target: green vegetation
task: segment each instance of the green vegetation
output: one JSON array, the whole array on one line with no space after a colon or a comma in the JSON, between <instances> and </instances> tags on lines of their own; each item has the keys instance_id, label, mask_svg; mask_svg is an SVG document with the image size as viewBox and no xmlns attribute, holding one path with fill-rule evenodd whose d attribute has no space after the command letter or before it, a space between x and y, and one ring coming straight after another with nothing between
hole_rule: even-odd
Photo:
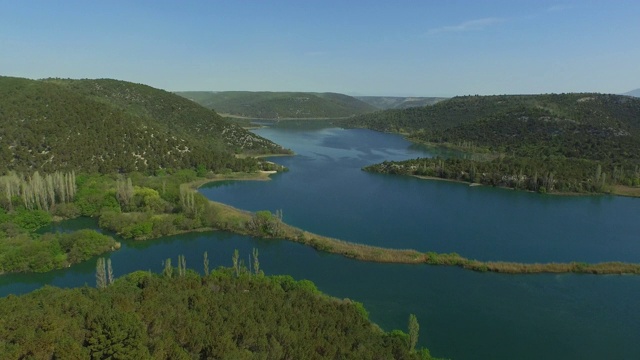
<instances>
[{"instance_id":1,"label":"green vegetation","mask_svg":"<svg viewBox=\"0 0 640 360\"><path fill-rule=\"evenodd\" d=\"M483 262L467 259L457 254L422 253L415 250L390 249L352 243L313 234L288 225L282 222L282 212L261 211L254 213L238 210L226 205L210 201L196 191L197 186L213 180L200 178L195 170L182 170L172 175L149 176L133 172L128 179L118 175L82 175L77 178L78 189L73 202L55 204L48 211L35 209L30 211L20 205L23 201L16 195L13 200L14 209L8 212L7 208L0 208L0 268L1 272L18 271L45 271L66 266L118 248L118 244L112 239L90 231L84 231L72 234L53 234L37 235L33 231L51 222L52 214L71 214L97 217L101 228L112 231L127 239L144 240L185 232L218 229L265 238L280 238L302 243L321 251L338 254L361 261L456 266L477 271L516 273L566 272L600 274L640 274L640 265L614 262L597 264L572 263L528 264L501 262Z\"/></svg>"},{"instance_id":2,"label":"green vegetation","mask_svg":"<svg viewBox=\"0 0 640 360\"><path fill-rule=\"evenodd\" d=\"M26 173L39 172L72 171L91 173L125 173L140 171L151 173L199 167L212 172L251 171L259 169L256 159L234 156L240 153L250 154L283 153L289 152L273 143L225 121L216 113L174 94L144 85L106 79L94 80L73 80L51 79L37 81L19 78L0 77L0 141L7 146L0 147L0 176L11 170Z\"/></svg>"},{"instance_id":3,"label":"green vegetation","mask_svg":"<svg viewBox=\"0 0 640 360\"><path fill-rule=\"evenodd\" d=\"M447 99L448 98L436 97L402 97L380 96L356 96L356 98L377 108L382 110L393 109L405 109L415 107L419 107L428 106Z\"/></svg>"},{"instance_id":4,"label":"green vegetation","mask_svg":"<svg viewBox=\"0 0 640 360\"><path fill-rule=\"evenodd\" d=\"M5 358L66 359L276 359L431 359L427 349L414 350L417 329L410 327L411 336L397 329L388 334L369 321L361 304L352 301L332 298L319 292L313 283L307 280L297 281L288 276L264 276L260 271L252 272L241 266L237 268L220 268L203 277L181 266L160 276L147 272L135 272L111 282L101 272L100 281L107 281L98 288L61 289L48 286L24 296L10 296L0 299L0 352Z\"/></svg>"},{"instance_id":5,"label":"green vegetation","mask_svg":"<svg viewBox=\"0 0 640 360\"><path fill-rule=\"evenodd\" d=\"M375 107L357 99L346 95L334 93L284 92L256 92L238 91L216 92L194 92L177 92L177 94L193 101L207 108L212 109L222 114L258 119L272 119L303 118L309 119L320 118L343 118L375 111Z\"/></svg>"},{"instance_id":6,"label":"green vegetation","mask_svg":"<svg viewBox=\"0 0 640 360\"><path fill-rule=\"evenodd\" d=\"M0 148L0 273L20 271L45 271L66 266L115 249L119 246L113 239L88 231L71 234L36 234L36 230L55 219L82 216L99 217L100 225L126 238L145 239L197 229L210 228L215 218L203 196L180 191L179 184L216 173L253 172L264 169L281 170L278 166L247 156L290 152L271 142L225 121L216 113L174 94L143 85L107 79L93 80L48 79L35 81L21 78L0 77L0 142L6 145ZM121 177L118 173L134 174L128 178Z\"/></svg>"},{"instance_id":7,"label":"green vegetation","mask_svg":"<svg viewBox=\"0 0 640 360\"><path fill-rule=\"evenodd\" d=\"M47 174L43 176L36 172L28 178L12 172L8 175L0 177L0 274L11 272L44 272L65 267L86 260L96 255L119 248L119 244L112 238L91 230L84 230L63 234L37 234L36 230L51 223L53 215L74 217L81 213L77 203L86 203L86 190L76 198L76 178L74 172Z\"/></svg>"},{"instance_id":8,"label":"green vegetation","mask_svg":"<svg viewBox=\"0 0 640 360\"><path fill-rule=\"evenodd\" d=\"M54 217L60 219L84 216L97 218L100 228L114 232L125 239L144 240L190 231L199 231L223 228L227 225L219 219L217 206L198 193L188 183L212 180L198 177L198 171L184 169L170 175L150 176L133 172L128 178L121 175L80 174L76 177L75 172L39 175L38 171L30 176L26 176L12 172L0 178L0 274L8 272L42 272L65 267L104 253L118 249L120 245L111 238L90 230L79 231L71 234L37 234L37 230L51 223ZM260 218L259 226L262 234L274 236L276 228L270 225L271 218ZM252 176L266 178L266 174L257 173ZM270 165L275 169L282 170L275 165Z\"/></svg>"},{"instance_id":9,"label":"green vegetation","mask_svg":"<svg viewBox=\"0 0 640 360\"><path fill-rule=\"evenodd\" d=\"M362 126L377 130L406 133L411 140L438 145L448 145L467 152L487 154L480 159L418 159L404 162L380 164L366 168L370 171L428 176L545 192L607 192L626 193L623 187L640 186L640 99L625 96L594 94L553 94L547 95L500 96L473 96L452 98L429 107L385 111L353 118L346 123L350 126Z\"/></svg>"},{"instance_id":10,"label":"green vegetation","mask_svg":"<svg viewBox=\"0 0 640 360\"><path fill-rule=\"evenodd\" d=\"M47 214L41 211L25 211L17 213L12 216L5 213L0 208L0 274L12 272L44 272L67 267L73 264L88 260L92 257L118 248L119 244L110 237L99 233L93 230L81 230L70 233L48 234L41 235L36 234L17 224L25 223L30 225L36 223L45 225ZM41 219L33 219L38 215Z\"/></svg>"},{"instance_id":11,"label":"green vegetation","mask_svg":"<svg viewBox=\"0 0 640 360\"><path fill-rule=\"evenodd\" d=\"M386 263L419 264L424 264L446 266L455 266L465 269L482 272L493 272L513 274L554 273L574 273L603 275L608 274L631 274L640 275L640 264L634 263L608 262L593 264L579 262L563 263L537 263L531 264L494 261L480 261L465 258L456 253L449 253L421 252L411 249L391 249L348 242L311 233L289 225L281 221L282 213L278 211L274 215L268 211L260 211L255 214L237 209L227 205L210 201L217 216L217 228L258 237L284 239L310 246L319 251L337 254L353 259L362 261ZM266 228L275 227L279 230L275 234L269 234L260 227L252 226L259 219L269 219L264 221L269 224Z\"/></svg>"},{"instance_id":12,"label":"green vegetation","mask_svg":"<svg viewBox=\"0 0 640 360\"><path fill-rule=\"evenodd\" d=\"M622 183L628 186L640 187L640 168L636 167L632 170L626 170L622 167L614 167L608 171L604 171L601 165L587 160L557 158L544 160L513 157L502 157L487 161L477 161L469 159L451 158L444 159L438 158L423 158L394 162L386 162L365 167L363 170L380 173L410 175L440 179L445 179L532 191L543 193L551 192L570 193L617 193L621 192L610 186L614 183ZM613 174L613 178L606 175Z\"/></svg>"}]
</instances>

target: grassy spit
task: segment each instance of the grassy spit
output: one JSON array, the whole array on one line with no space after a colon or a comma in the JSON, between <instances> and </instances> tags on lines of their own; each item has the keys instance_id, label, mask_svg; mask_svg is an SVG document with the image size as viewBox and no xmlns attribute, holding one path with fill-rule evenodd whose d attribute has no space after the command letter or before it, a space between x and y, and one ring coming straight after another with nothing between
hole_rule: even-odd
<instances>
[{"instance_id":1,"label":"grassy spit","mask_svg":"<svg viewBox=\"0 0 640 360\"><path fill-rule=\"evenodd\" d=\"M342 255L346 257L362 261L384 263L421 264L453 266L480 272L493 272L511 274L566 273L599 274L640 274L640 264L616 262L609 262L593 264L579 262L561 263L523 263L492 261L480 261L465 258L455 253L442 254L433 252L424 253L411 249L393 249L353 243L311 233L295 227L282 223L280 234L277 238L296 242L310 246L317 250ZM254 213L237 209L231 206L210 200L211 204L216 208L222 229L246 235L266 237L265 235L251 232L246 225ZM218 179L205 179L190 183L191 188L195 190L204 184L212 181L231 180L231 176ZM268 174L251 174L233 180L269 180Z\"/></svg>"}]
</instances>

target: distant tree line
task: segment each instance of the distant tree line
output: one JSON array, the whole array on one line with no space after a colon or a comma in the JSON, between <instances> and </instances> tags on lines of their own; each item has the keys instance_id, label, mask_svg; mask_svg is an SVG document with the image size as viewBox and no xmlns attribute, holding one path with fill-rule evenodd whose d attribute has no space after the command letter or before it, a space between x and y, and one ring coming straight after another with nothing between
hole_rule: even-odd
<instances>
[{"instance_id":1,"label":"distant tree line","mask_svg":"<svg viewBox=\"0 0 640 360\"><path fill-rule=\"evenodd\" d=\"M385 111L360 116L347 121L345 125L367 127L376 130L407 133L409 139L437 146L443 145L467 153L484 154L479 157L452 159L417 159L405 162L385 163L366 167L370 171L428 176L536 191L589 192L607 192L610 185L640 186L640 100L622 95L574 94L480 96L456 97L427 107Z\"/></svg>"},{"instance_id":2,"label":"distant tree line","mask_svg":"<svg viewBox=\"0 0 640 360\"><path fill-rule=\"evenodd\" d=\"M435 157L437 158L421 158L404 161L392 162L386 161L382 163L365 167L364 169L371 172L395 174L425 176L474 183L540 192L604 193L609 191L609 187L614 184L622 184L632 186L640 186L640 167L626 169L622 167L604 168L599 163L587 160L552 159L544 160L510 157L499 158L489 161L476 161L469 159Z\"/></svg>"}]
</instances>

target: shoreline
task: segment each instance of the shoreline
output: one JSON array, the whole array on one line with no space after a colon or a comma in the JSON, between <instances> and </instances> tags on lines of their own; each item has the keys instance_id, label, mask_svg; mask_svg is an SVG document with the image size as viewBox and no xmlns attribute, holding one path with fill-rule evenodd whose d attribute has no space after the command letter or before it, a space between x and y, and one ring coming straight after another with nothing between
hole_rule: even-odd
<instances>
[{"instance_id":1,"label":"shoreline","mask_svg":"<svg viewBox=\"0 0 640 360\"><path fill-rule=\"evenodd\" d=\"M247 120L266 121L271 121L276 122L280 121L303 120L311 120L309 121L318 120L343 120L351 118L353 116L337 117L315 117L293 118L262 118L248 117L244 116L225 113L219 113L220 116L225 117L237 119Z\"/></svg>"},{"instance_id":2,"label":"shoreline","mask_svg":"<svg viewBox=\"0 0 640 360\"><path fill-rule=\"evenodd\" d=\"M546 195L565 196L596 196L609 195L636 198L640 198L640 187L636 187L619 184L609 186L610 192L606 193L591 193L569 192L551 192L545 193ZM436 143L410 138L411 133L389 132L388 133L401 135L406 140L414 144L421 145L434 148L434 149L441 148L462 152L472 156L489 157L489 158L499 156L499 154L486 151L475 152L465 148L449 143ZM437 177L414 175L408 175L427 180L431 180L448 181L469 184L469 186L491 186L479 183L471 183L463 180L447 179ZM531 191L500 186L499 188L536 193L535 191Z\"/></svg>"},{"instance_id":3,"label":"shoreline","mask_svg":"<svg viewBox=\"0 0 640 360\"><path fill-rule=\"evenodd\" d=\"M253 213L219 202L207 200L217 208L223 225L219 230L224 230L240 234L267 239L277 239L297 242L311 247L319 251L340 255L355 260L381 263L418 264L454 266L469 270L480 272L491 272L507 274L518 274L569 273L602 275L623 274L640 275L640 264L614 261L590 264L581 262L557 263L521 263L501 261L482 261L466 258L454 253L421 252L413 249L397 249L380 247L350 242L312 233L285 223L281 223L282 233L275 237L253 233L247 229L245 225L252 217ZM205 183L225 180L236 180L228 177L220 179L205 179L187 184L195 191ZM243 176L237 180L257 180L261 181L270 180L269 174L260 174L254 178Z\"/></svg>"},{"instance_id":4,"label":"shoreline","mask_svg":"<svg viewBox=\"0 0 640 360\"><path fill-rule=\"evenodd\" d=\"M568 192L553 192L543 193L546 195L566 197L597 196L618 196L634 198L640 198L640 188L632 187L621 185L614 185L611 192L607 193L590 193ZM469 182L461 180L441 178L432 176L414 175L407 175L409 176L424 180L442 181L455 183L468 184L469 187L485 186L514 191L522 191L524 192L538 194L538 192L527 190L511 188L512 187L486 185L481 183ZM395 175L394 173L389 175Z\"/></svg>"}]
</instances>

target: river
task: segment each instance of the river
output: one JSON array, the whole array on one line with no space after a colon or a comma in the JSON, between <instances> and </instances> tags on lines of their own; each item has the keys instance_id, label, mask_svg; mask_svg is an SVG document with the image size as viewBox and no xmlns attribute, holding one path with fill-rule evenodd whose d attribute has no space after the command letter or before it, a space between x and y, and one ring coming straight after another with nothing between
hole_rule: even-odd
<instances>
[{"instance_id":1,"label":"river","mask_svg":"<svg viewBox=\"0 0 640 360\"><path fill-rule=\"evenodd\" d=\"M435 155L434 150L410 144L399 136L368 131L331 128L272 127L255 130L259 134L294 150L297 156L271 159L291 169L267 182L246 181L214 183L202 187L201 192L211 199L249 210L282 210L286 222L313 232L346 240L395 248L414 248L422 251L457 252L469 258L534 262L565 261L621 261L640 262L640 199L604 196L586 197L562 197L379 174L370 174L359 170L362 166L381 161ZM212 265L231 265L231 255L236 248L247 261L252 248L259 248L261 267L268 274L289 274L298 279L307 278L329 295L361 301L370 313L370 318L386 330L406 329L409 313L416 314L420 323L420 345L429 347L433 355L458 359L640 359L640 313L636 308L640 285L640 276L549 275L507 275L473 272L451 267L362 263L285 241L254 239L224 232L179 235L141 243L124 241L122 249L110 255L116 276L135 270L161 271L163 259L185 254L188 267L202 270L202 252L207 251ZM67 287L95 284L95 260L66 269L45 274L14 274L0 277L0 295L24 293L46 284ZM96 224L90 219L80 219L62 226L92 227Z\"/></svg>"}]
</instances>

